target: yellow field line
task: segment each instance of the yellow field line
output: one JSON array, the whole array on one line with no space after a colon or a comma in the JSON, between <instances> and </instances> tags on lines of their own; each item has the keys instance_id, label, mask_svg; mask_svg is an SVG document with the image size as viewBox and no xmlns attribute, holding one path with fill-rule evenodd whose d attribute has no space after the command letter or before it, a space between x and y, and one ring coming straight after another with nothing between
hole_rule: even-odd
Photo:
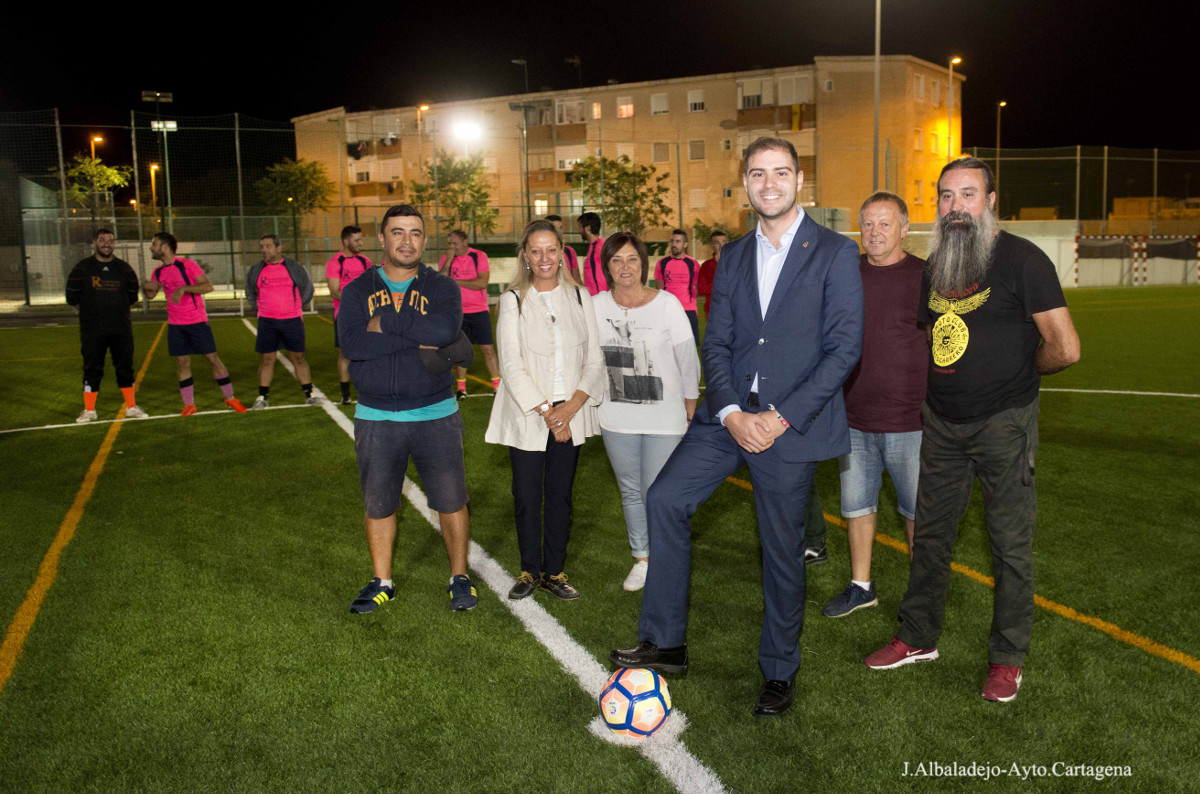
<instances>
[{"instance_id":1,"label":"yellow field line","mask_svg":"<svg viewBox=\"0 0 1200 794\"><path fill-rule=\"evenodd\" d=\"M1183 666L1200 674L1200 660L1148 638L1126 630L1112 623L1080 612L1070 607L1034 594L1035 604L1062 617L1087 625L1129 645ZM994 578L957 562L951 562L951 569L955 572L968 577L994 589ZM908 544L877 532L875 539L880 544L907 554ZM753 490L751 483L730 476L727 481L746 490ZM846 523L842 518L825 513L824 517L829 522L841 527L846 527Z\"/></svg>"},{"instance_id":2,"label":"yellow field line","mask_svg":"<svg viewBox=\"0 0 1200 794\"><path fill-rule=\"evenodd\" d=\"M94 459L86 472L83 482L54 539L39 566L35 581L28 591L7 630L4 641L0 648L0 695L4 689L14 670L47 592L55 580L61 555L73 536L118 434L124 422L118 421L111 424ZM141 383L148 369L149 362L166 329L166 323L163 323L135 379L135 387ZM124 418L125 407L121 406L118 419Z\"/></svg>"},{"instance_id":3,"label":"yellow field line","mask_svg":"<svg viewBox=\"0 0 1200 794\"><path fill-rule=\"evenodd\" d=\"M488 387L490 389L492 386L491 382L480 378L469 373L467 373L467 378Z\"/></svg>"},{"instance_id":4,"label":"yellow field line","mask_svg":"<svg viewBox=\"0 0 1200 794\"><path fill-rule=\"evenodd\" d=\"M318 319L322 320L332 325L334 324L334 321L322 315L317 315Z\"/></svg>"}]
</instances>

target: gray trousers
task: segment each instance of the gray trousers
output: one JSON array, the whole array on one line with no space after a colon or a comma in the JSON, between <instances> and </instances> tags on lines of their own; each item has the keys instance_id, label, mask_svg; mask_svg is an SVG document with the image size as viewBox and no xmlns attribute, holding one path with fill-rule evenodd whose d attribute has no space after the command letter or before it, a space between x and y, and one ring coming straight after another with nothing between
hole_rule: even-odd
<instances>
[{"instance_id":1,"label":"gray trousers","mask_svg":"<svg viewBox=\"0 0 1200 794\"><path fill-rule=\"evenodd\" d=\"M942 419L925 404L922 408L923 428L913 554L907 591L900 607L901 626L896 635L903 643L920 648L934 648L942 630L953 546L976 476L982 485L995 584L993 616L989 646L989 662L1020 667L1029 648L1034 614L1034 596L1032 548L1036 517L1034 462L1038 441L1038 398L1026 406L1004 410L981 421L959 424Z\"/></svg>"}]
</instances>

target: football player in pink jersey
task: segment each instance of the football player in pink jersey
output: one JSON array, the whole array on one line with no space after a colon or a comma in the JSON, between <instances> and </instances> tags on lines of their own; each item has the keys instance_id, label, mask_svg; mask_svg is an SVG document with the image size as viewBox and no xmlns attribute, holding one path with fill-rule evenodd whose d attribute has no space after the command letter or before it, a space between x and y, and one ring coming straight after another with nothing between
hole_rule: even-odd
<instances>
[{"instance_id":1,"label":"football player in pink jersey","mask_svg":"<svg viewBox=\"0 0 1200 794\"><path fill-rule=\"evenodd\" d=\"M461 289L463 317L462 329L469 342L480 347L489 373L493 390L498 388L500 379L499 366L495 350L487 292L487 287L490 277L490 266L487 253L469 246L466 231L457 228L448 234L449 252L439 260L439 272L451 277ZM466 396L466 385L467 371L465 367L456 367L456 395L460 400Z\"/></svg>"},{"instance_id":2,"label":"football player in pink jersey","mask_svg":"<svg viewBox=\"0 0 1200 794\"><path fill-rule=\"evenodd\" d=\"M361 253L363 246L363 237L361 228L349 224L341 232L342 250L329 259L325 268L325 275L334 310L334 346L339 350L337 364L341 394L341 405L351 405L350 390L349 362L341 352L337 329L336 320L341 300L342 290L348 283L372 267L370 259Z\"/></svg>"}]
</instances>

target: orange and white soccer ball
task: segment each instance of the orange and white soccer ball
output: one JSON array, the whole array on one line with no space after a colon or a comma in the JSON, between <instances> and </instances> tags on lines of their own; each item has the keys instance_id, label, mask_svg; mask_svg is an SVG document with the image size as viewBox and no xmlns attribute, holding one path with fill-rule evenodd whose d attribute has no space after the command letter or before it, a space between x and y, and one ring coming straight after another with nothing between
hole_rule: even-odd
<instances>
[{"instance_id":1,"label":"orange and white soccer ball","mask_svg":"<svg viewBox=\"0 0 1200 794\"><path fill-rule=\"evenodd\" d=\"M618 735L640 738L652 735L666 723L672 710L670 694L666 682L655 670L638 668L630 669L622 668L613 673L601 690L599 701L602 717L610 730Z\"/></svg>"}]
</instances>

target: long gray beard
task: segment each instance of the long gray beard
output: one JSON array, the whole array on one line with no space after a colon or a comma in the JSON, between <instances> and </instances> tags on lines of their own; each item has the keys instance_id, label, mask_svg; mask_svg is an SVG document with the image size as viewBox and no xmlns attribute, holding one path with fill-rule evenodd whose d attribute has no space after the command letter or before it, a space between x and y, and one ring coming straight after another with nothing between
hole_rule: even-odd
<instances>
[{"instance_id":1,"label":"long gray beard","mask_svg":"<svg viewBox=\"0 0 1200 794\"><path fill-rule=\"evenodd\" d=\"M940 294L948 296L963 295L982 281L988 272L999 229L994 213L987 211L978 219L966 212L951 212L939 219L933 228L931 247L926 266L932 288Z\"/></svg>"}]
</instances>

